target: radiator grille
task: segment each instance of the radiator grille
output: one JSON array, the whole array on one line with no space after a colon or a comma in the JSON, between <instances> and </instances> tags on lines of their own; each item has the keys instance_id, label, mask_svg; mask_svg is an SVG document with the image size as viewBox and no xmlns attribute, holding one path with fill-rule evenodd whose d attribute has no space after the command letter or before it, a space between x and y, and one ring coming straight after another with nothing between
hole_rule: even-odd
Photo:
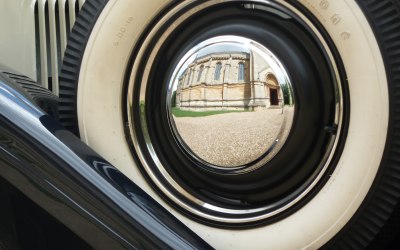
<instances>
[{"instance_id":1,"label":"radiator grille","mask_svg":"<svg viewBox=\"0 0 400 250\"><path fill-rule=\"evenodd\" d=\"M59 78L60 68L68 37L76 18L85 0L37 0L35 4L35 16L36 54L37 82L41 83L42 86L50 90L56 95L58 96L59 92Z\"/></svg>"}]
</instances>

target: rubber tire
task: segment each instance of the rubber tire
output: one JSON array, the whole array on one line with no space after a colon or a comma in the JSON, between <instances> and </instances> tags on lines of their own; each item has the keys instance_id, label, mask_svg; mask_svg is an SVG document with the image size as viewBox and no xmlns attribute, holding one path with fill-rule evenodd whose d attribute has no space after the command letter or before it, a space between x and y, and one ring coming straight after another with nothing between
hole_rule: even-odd
<instances>
[{"instance_id":1,"label":"rubber tire","mask_svg":"<svg viewBox=\"0 0 400 250\"><path fill-rule=\"evenodd\" d=\"M16 87L18 86L22 92L26 95L26 97L30 99L35 103L44 111L56 119L58 119L58 101L59 103L58 97L49 90L41 86L37 83L29 78L25 76L7 71L1 70L0 68L0 74L8 78L8 80L14 83Z\"/></svg>"},{"instance_id":2,"label":"rubber tire","mask_svg":"<svg viewBox=\"0 0 400 250\"><path fill-rule=\"evenodd\" d=\"M400 72L400 5L398 0L357 0L359 5L370 24L375 34L385 66L388 85L389 105L389 119L385 149L380 166L370 190L357 211L335 237L325 244L326 249L361 249L369 246L383 248L390 238L394 236L399 227L398 219L400 212L398 203L400 195ZM79 134L78 121L77 95L80 72L84 55L92 30L107 1L103 0L87 0L78 18L75 26L70 36L62 70L60 88L60 111L59 116L62 123L74 133ZM108 159L113 163L113 159Z\"/></svg>"}]
</instances>

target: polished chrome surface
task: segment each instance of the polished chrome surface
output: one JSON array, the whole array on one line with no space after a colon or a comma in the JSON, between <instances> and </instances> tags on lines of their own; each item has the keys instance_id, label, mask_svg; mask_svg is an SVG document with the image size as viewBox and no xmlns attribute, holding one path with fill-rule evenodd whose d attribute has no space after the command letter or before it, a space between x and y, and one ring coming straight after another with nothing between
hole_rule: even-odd
<instances>
[{"instance_id":1,"label":"polished chrome surface","mask_svg":"<svg viewBox=\"0 0 400 250\"><path fill-rule=\"evenodd\" d=\"M335 122L338 128L336 135L332 135L324 158L321 162L322 168L311 184L298 196L284 206L274 211L268 211L269 207L265 206L249 209L234 209L213 205L191 194L174 179L162 164L154 149L152 140L150 140L148 128L146 122L144 108L140 113L142 119L135 118L134 113L134 106L138 106L138 101L142 106L147 106L146 95L146 89L152 63L166 38L173 32L175 28L196 12L202 11L213 5L229 2L242 2L239 0L224 0L206 1L198 5L190 11L186 11L188 7L196 1L193 0L184 1L173 8L162 17L155 25L141 45L133 65L129 80L127 100L127 114L129 126L129 131L135 151L146 172L155 185L173 202L185 210L205 219L218 222L233 224L247 223L262 220L276 215L288 209L293 206L306 196L319 182L326 171L332 159L338 144L338 136L341 132L341 128L343 120L343 97L338 69L333 55L328 44L313 23L300 11L287 2L282 0L278 0L273 2L260 0L251 1L254 5L245 5L244 8L255 8L255 4L272 8L287 10L293 15L307 25L312 32L325 49L328 59L332 65L334 76L336 96L335 97L336 107L335 114L336 112ZM162 36L159 38L150 55L145 54L145 50L151 43L158 31L162 28L165 23L170 23ZM147 66L145 70L139 74L143 77L140 82L136 81L136 77L139 73L139 64L143 60L147 60ZM143 135L138 133L134 128L134 124L139 124L143 130L144 144L140 143L138 138ZM174 15L182 10L186 10L172 24L170 22ZM148 161L143 154L150 154L152 159ZM132 97L139 94L139 101ZM177 191L184 199L175 195ZM151 166L156 165L157 171ZM138 90L134 87L139 84Z\"/></svg>"},{"instance_id":2,"label":"polished chrome surface","mask_svg":"<svg viewBox=\"0 0 400 250\"><path fill-rule=\"evenodd\" d=\"M219 36L204 41L190 49L179 61L169 82L168 110L171 127L178 141L189 154L208 165L228 169L245 165L254 166L251 163L261 159L264 164L276 154L284 144L290 130L294 113L294 99L291 84L287 73L282 63L271 51L255 41L240 36Z\"/></svg>"},{"instance_id":3,"label":"polished chrome surface","mask_svg":"<svg viewBox=\"0 0 400 250\"><path fill-rule=\"evenodd\" d=\"M2 66L0 65L0 158L2 162L0 166L0 176L19 189L27 196L72 230L80 237L89 243L94 249L135 249L139 248L158 249L208 249L211 247L135 184L86 145L77 137L65 129L52 117L43 112L29 96L25 94L13 79L2 73Z\"/></svg>"}]
</instances>

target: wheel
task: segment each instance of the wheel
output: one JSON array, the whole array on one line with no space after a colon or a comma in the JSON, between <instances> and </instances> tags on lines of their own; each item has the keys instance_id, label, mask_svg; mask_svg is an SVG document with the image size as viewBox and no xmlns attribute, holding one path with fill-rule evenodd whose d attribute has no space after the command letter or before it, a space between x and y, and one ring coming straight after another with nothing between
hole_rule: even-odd
<instances>
[{"instance_id":1,"label":"wheel","mask_svg":"<svg viewBox=\"0 0 400 250\"><path fill-rule=\"evenodd\" d=\"M268 248L273 249L326 248L364 248L368 245L383 246L383 239L392 236L400 192L398 154L399 134L398 130L400 73L399 69L400 13L399 2L394 0L342 1L241 1L237 0L215 1L115 1L87 0L72 32L65 56L60 85L60 120L87 143L215 248Z\"/></svg>"}]
</instances>

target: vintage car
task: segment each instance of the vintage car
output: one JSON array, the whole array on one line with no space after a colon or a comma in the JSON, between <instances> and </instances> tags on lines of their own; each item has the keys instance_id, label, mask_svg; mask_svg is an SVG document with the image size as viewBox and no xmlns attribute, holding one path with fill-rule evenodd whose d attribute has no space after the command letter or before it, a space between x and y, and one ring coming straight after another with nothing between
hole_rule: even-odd
<instances>
[{"instance_id":1,"label":"vintage car","mask_svg":"<svg viewBox=\"0 0 400 250\"><path fill-rule=\"evenodd\" d=\"M399 245L400 145L400 0L207 0L0 0L0 249L129 249L133 248L216 249L388 249Z\"/></svg>"}]
</instances>

